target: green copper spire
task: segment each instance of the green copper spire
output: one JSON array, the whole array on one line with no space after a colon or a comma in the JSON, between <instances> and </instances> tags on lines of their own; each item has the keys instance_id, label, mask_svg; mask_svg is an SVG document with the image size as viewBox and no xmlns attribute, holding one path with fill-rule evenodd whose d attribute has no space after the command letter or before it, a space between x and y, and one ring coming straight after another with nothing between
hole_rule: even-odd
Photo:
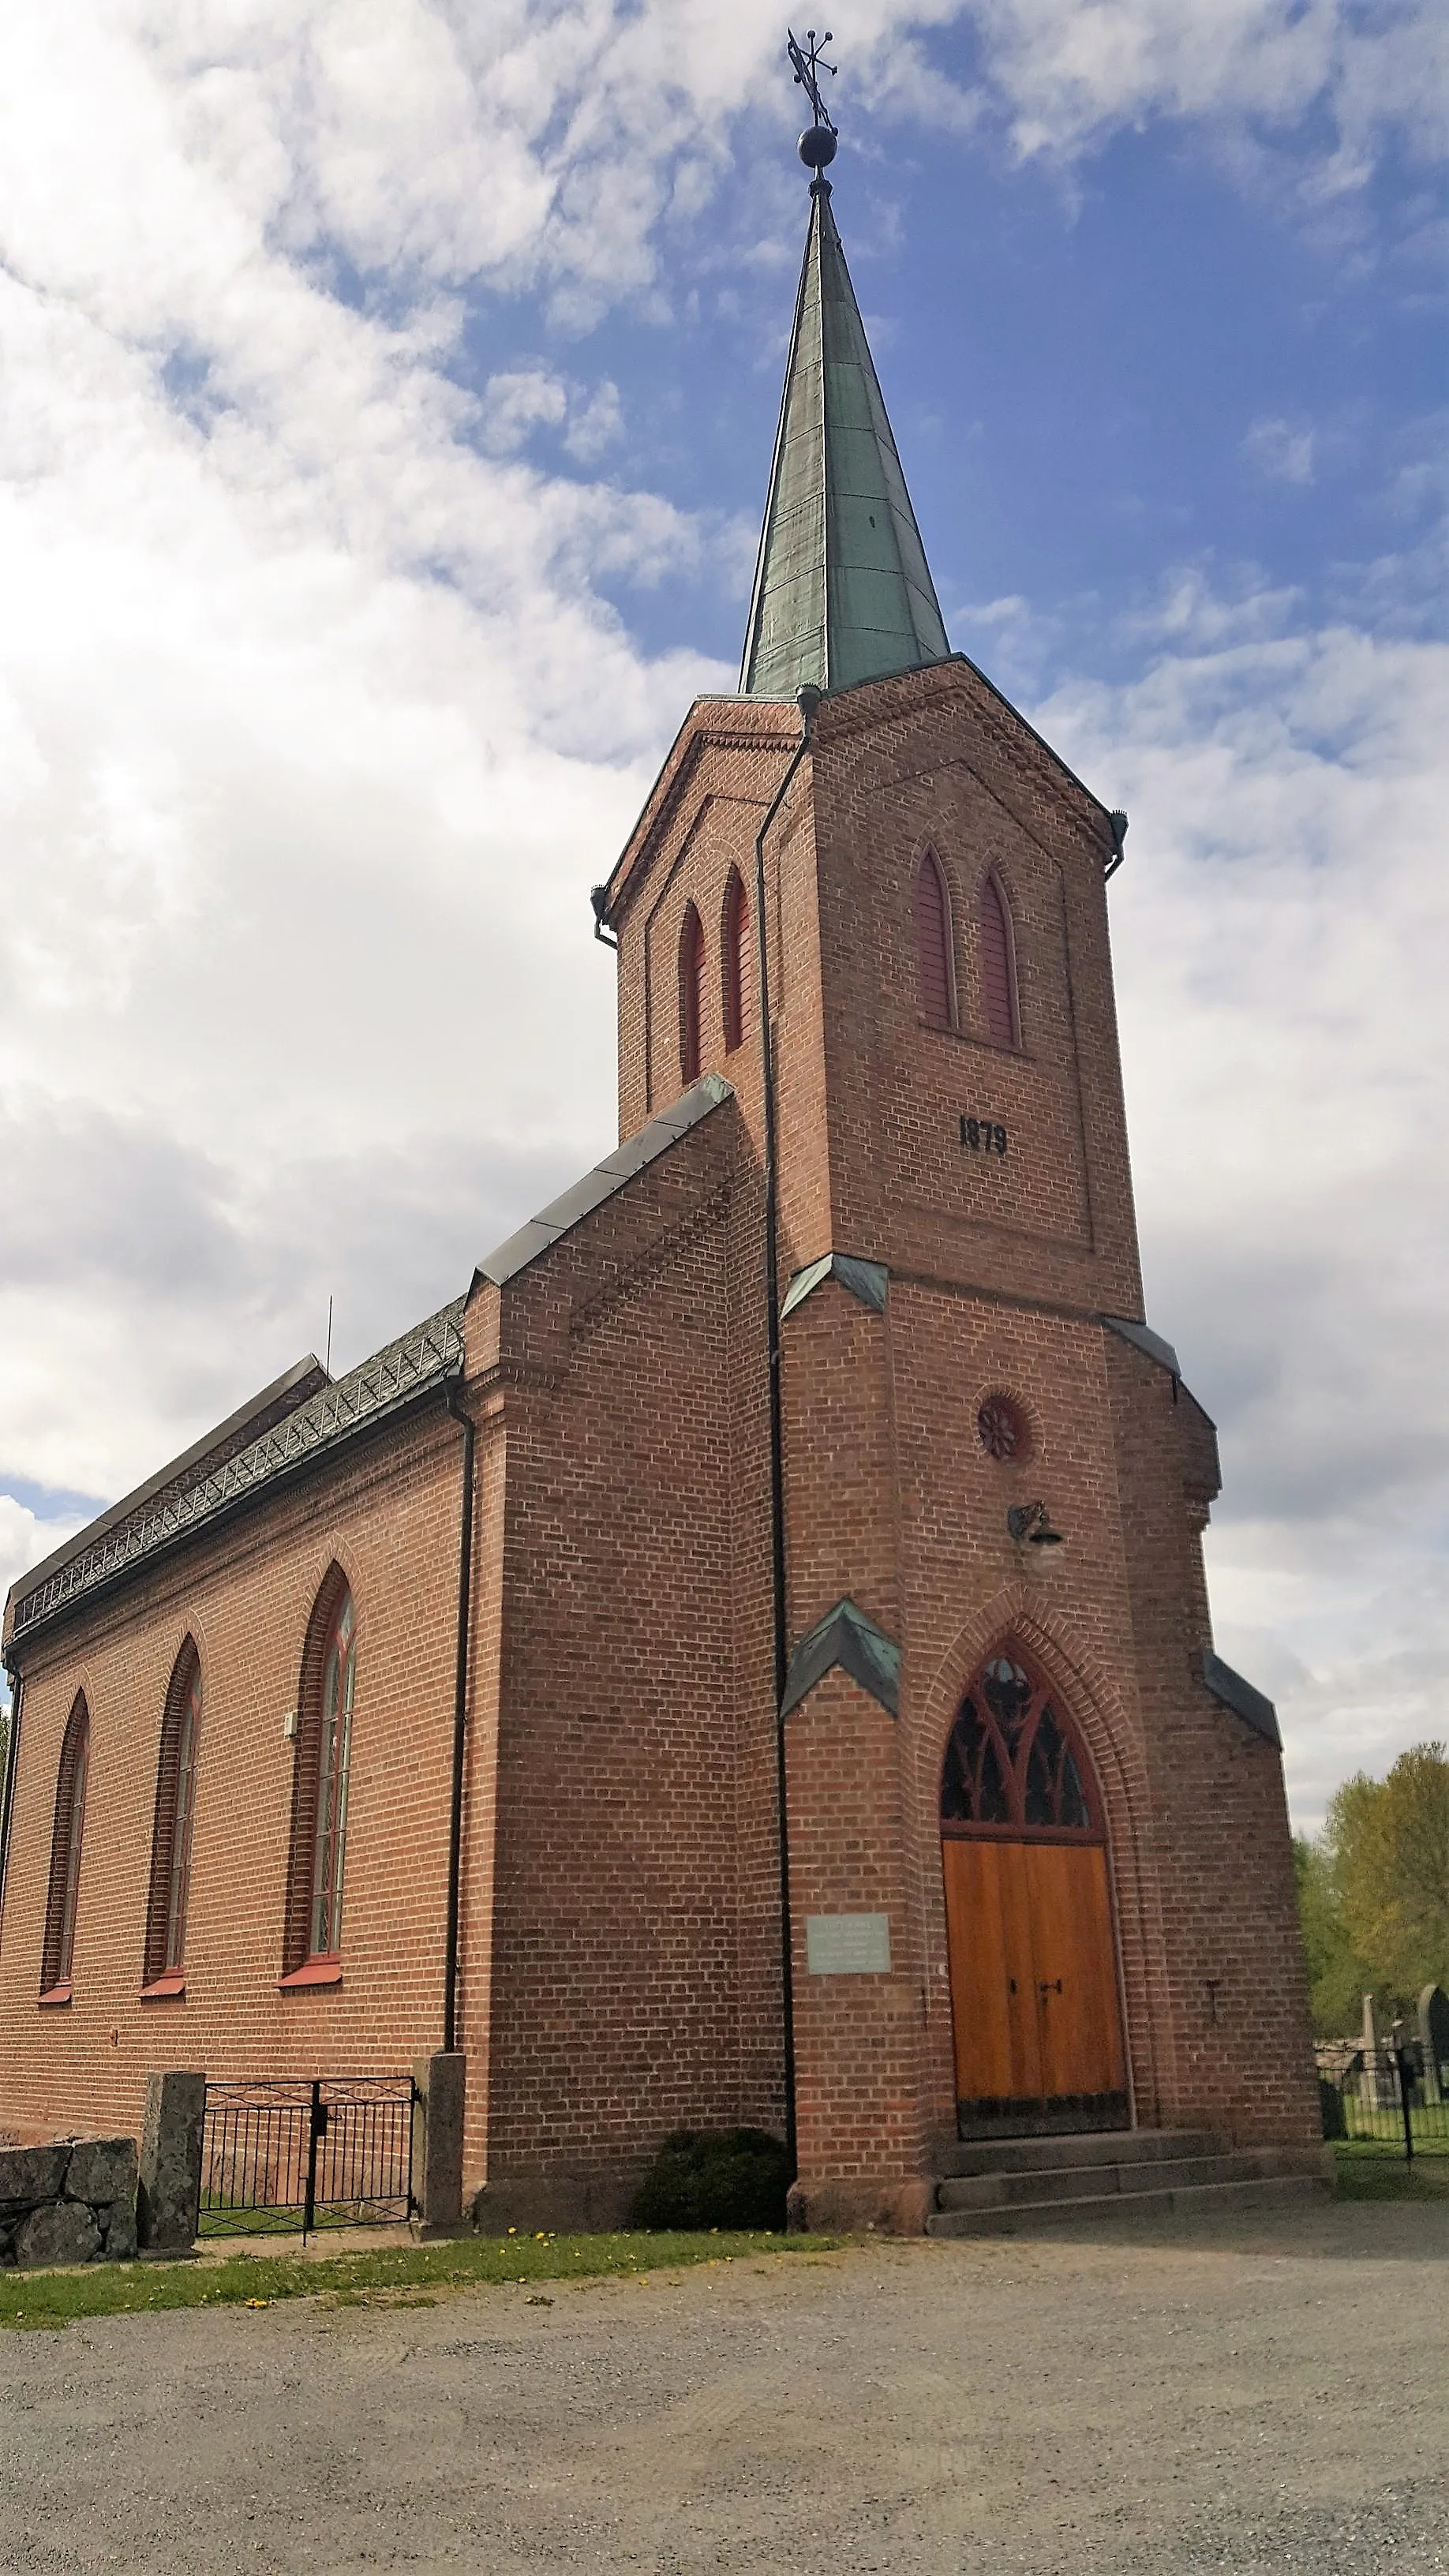
<instances>
[{"instance_id":1,"label":"green copper spire","mask_svg":"<svg viewBox=\"0 0 1449 2576\"><path fill-rule=\"evenodd\" d=\"M945 658L950 649L830 205L831 185L818 175L811 185L811 213L741 673L741 692L766 697L791 698L803 684L831 690Z\"/></svg>"}]
</instances>

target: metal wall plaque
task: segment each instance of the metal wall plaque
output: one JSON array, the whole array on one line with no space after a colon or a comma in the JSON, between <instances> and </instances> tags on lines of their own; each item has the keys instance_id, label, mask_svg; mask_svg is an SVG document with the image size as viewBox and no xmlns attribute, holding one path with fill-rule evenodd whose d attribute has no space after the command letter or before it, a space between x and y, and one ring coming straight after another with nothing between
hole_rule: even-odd
<instances>
[{"instance_id":1,"label":"metal wall plaque","mask_svg":"<svg viewBox=\"0 0 1449 2576\"><path fill-rule=\"evenodd\" d=\"M861 1914L813 1915L806 1918L808 1972L822 1975L888 1973L891 1965L888 1916L883 1913Z\"/></svg>"}]
</instances>

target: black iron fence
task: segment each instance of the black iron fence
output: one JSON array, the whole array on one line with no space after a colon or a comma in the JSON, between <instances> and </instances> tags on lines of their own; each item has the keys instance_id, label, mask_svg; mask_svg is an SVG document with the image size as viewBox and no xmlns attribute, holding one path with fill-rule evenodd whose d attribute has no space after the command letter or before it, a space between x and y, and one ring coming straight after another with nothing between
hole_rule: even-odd
<instances>
[{"instance_id":1,"label":"black iron fence","mask_svg":"<svg viewBox=\"0 0 1449 2576\"><path fill-rule=\"evenodd\" d=\"M1319 2052L1319 2075L1324 2137L1397 2146L1408 2159L1420 2152L1449 2153L1449 2063L1439 2066L1429 2063L1421 2043Z\"/></svg>"},{"instance_id":2,"label":"black iron fence","mask_svg":"<svg viewBox=\"0 0 1449 2576\"><path fill-rule=\"evenodd\" d=\"M412 2167L415 2089L411 2076L242 2079L206 2083L200 2228L207 2234L300 2227L304 2236L320 2225L407 2220L413 2214Z\"/></svg>"}]
</instances>

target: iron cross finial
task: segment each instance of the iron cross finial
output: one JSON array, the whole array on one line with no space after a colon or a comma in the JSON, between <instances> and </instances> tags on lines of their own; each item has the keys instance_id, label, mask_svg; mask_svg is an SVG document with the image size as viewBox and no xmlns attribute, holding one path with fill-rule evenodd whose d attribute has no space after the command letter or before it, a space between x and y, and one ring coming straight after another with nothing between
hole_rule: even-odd
<instances>
[{"instance_id":1,"label":"iron cross finial","mask_svg":"<svg viewBox=\"0 0 1449 2576\"><path fill-rule=\"evenodd\" d=\"M820 72L836 73L837 67L824 61L822 48L834 40L828 29L817 45L816 30L807 30L806 46L803 50L791 31L787 31L787 53L792 65L795 82L805 88L817 126L833 134L836 130L821 97L819 78Z\"/></svg>"}]
</instances>

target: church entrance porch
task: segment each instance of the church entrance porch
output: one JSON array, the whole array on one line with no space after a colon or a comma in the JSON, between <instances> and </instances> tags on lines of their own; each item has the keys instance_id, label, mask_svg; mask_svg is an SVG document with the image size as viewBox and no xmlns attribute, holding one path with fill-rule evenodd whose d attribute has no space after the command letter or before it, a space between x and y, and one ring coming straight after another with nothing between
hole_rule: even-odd
<instances>
[{"instance_id":1,"label":"church entrance porch","mask_svg":"<svg viewBox=\"0 0 1449 2576\"><path fill-rule=\"evenodd\" d=\"M1104 1830L1099 1793L1079 1732L1013 1648L992 1658L975 1678L959 1710L942 1771L941 1830L959 2129L962 2139L1125 2128L1129 2111Z\"/></svg>"}]
</instances>

